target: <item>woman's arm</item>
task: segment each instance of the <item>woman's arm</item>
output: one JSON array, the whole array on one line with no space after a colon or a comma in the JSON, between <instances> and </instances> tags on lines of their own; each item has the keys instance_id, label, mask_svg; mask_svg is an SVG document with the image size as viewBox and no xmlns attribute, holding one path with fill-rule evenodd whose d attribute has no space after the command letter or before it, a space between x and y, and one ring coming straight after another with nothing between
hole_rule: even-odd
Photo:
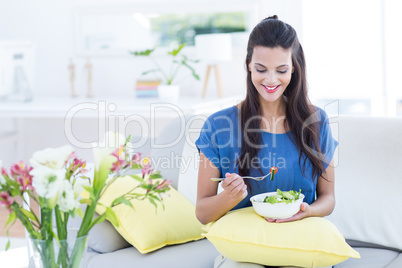
<instances>
[{"instance_id":1,"label":"woman's arm","mask_svg":"<svg viewBox=\"0 0 402 268\"><path fill-rule=\"evenodd\" d=\"M334 170L333 159L328 166L323 174L318 178L316 191L317 193L317 199L310 205L304 202L301 204L300 211L295 215L289 218L285 219L280 219L276 220L270 219L267 221L272 222L286 222L299 220L308 217L323 217L331 214L335 206L334 180Z\"/></svg>"},{"instance_id":2,"label":"woman's arm","mask_svg":"<svg viewBox=\"0 0 402 268\"><path fill-rule=\"evenodd\" d=\"M217 220L238 204L242 200L247 196L247 188L242 178L241 178L236 174L227 173L224 180L221 183L224 190L219 194L217 194L218 182L214 182L209 179L221 176L217 167L200 151L200 159L198 181L196 211L196 215L199 221L204 224Z\"/></svg>"}]
</instances>

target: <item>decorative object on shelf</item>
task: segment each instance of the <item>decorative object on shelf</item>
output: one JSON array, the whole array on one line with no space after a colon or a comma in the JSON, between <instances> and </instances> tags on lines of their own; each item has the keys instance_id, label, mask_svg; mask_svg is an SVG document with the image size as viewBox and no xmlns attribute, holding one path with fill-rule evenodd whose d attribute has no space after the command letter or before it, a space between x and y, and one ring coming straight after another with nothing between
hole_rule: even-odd
<instances>
[{"instance_id":1,"label":"decorative object on shelf","mask_svg":"<svg viewBox=\"0 0 402 268\"><path fill-rule=\"evenodd\" d=\"M11 101L31 101L33 97L32 91L33 87L34 69L34 61L35 45L30 41L9 40L11 41L0 41L0 99Z\"/></svg>"},{"instance_id":2,"label":"decorative object on shelf","mask_svg":"<svg viewBox=\"0 0 402 268\"><path fill-rule=\"evenodd\" d=\"M231 34L204 34L202 35L196 35L195 40L197 53L197 57L202 61L207 62L207 67L203 90L202 95L203 99L206 95L206 92L208 81L212 67L215 69L215 77L217 84L218 94L219 98L224 96L222 84L220 69L218 64L219 62L228 61L232 59L232 53Z\"/></svg>"},{"instance_id":3,"label":"decorative object on shelf","mask_svg":"<svg viewBox=\"0 0 402 268\"><path fill-rule=\"evenodd\" d=\"M154 64L156 68L144 72L140 75L145 75L151 73L155 73L160 75L161 84L160 85L161 91L158 87L158 92L159 98L166 100L166 95L162 91L166 90L166 88L162 88L162 86L170 85L175 85L175 87L172 87L172 94L169 94L168 101L177 101L179 96L179 92L178 82L175 80L179 71L183 66L190 70L192 75L196 80L200 79L194 68L190 64L198 63L198 60L190 60L187 56L180 54L182 50L186 45L181 43L177 48L167 52L167 53L172 59L169 70L167 71L160 66L160 65L151 55L156 49L150 49L143 51L135 51L129 53L135 56L145 56L149 57ZM176 99L173 99L173 95Z\"/></svg>"},{"instance_id":4,"label":"decorative object on shelf","mask_svg":"<svg viewBox=\"0 0 402 268\"><path fill-rule=\"evenodd\" d=\"M92 86L93 66L90 61L90 59L88 56L86 64L84 66L85 71L86 69L87 77L87 97L90 98L94 97Z\"/></svg>"},{"instance_id":5,"label":"decorative object on shelf","mask_svg":"<svg viewBox=\"0 0 402 268\"><path fill-rule=\"evenodd\" d=\"M161 81L159 80L137 80L135 90L136 88L136 95L138 98L149 97L158 97L158 86L160 85Z\"/></svg>"},{"instance_id":6,"label":"decorative object on shelf","mask_svg":"<svg viewBox=\"0 0 402 268\"><path fill-rule=\"evenodd\" d=\"M75 98L77 95L75 91L75 65L72 58L71 60L70 58L70 62L68 66L69 72L69 76L71 91L71 97Z\"/></svg>"},{"instance_id":7,"label":"decorative object on shelf","mask_svg":"<svg viewBox=\"0 0 402 268\"><path fill-rule=\"evenodd\" d=\"M22 162L15 164L8 170L1 166L0 185L0 204L6 207L10 213L6 224L7 230L18 220L24 225L31 239L32 251L36 252L38 267L47 268L61 267L78 268L86 247L86 237L93 226L107 219L115 226L120 226L112 207L120 205L132 206L130 199L148 200L156 207L163 202L161 195L169 190L170 181L162 180L159 173L153 171L149 157L142 158L140 153L133 154L129 151L130 143L121 134L107 133L104 141L94 148L95 169L92 182L87 175L86 162L77 158L74 149L69 145L54 149L50 148L36 152L28 165ZM130 175L131 179L138 181L135 188L127 191L112 201L110 206L99 203L101 197L111 184L121 177L130 169L141 169L142 175ZM78 215L83 218L79 229L73 234L67 228L69 218ZM30 207L30 199L39 204L40 210L40 218ZM96 206L104 206L105 212L94 218ZM87 191L87 197L79 200L78 197L83 191ZM142 193L131 194L135 189L146 189ZM85 212L79 208L79 203L86 204ZM69 242L69 234L76 237L75 242ZM56 226L53 228L53 216ZM19 200L27 206L20 205ZM11 245L7 242L6 249Z\"/></svg>"}]
</instances>

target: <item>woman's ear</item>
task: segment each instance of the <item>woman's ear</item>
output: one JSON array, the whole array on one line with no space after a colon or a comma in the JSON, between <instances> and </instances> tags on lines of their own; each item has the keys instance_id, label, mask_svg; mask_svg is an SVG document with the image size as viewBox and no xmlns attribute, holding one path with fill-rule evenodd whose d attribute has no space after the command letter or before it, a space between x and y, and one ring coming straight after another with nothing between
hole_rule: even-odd
<instances>
[{"instance_id":1,"label":"woman's ear","mask_svg":"<svg viewBox=\"0 0 402 268\"><path fill-rule=\"evenodd\" d=\"M292 73L294 73L294 66L292 66Z\"/></svg>"}]
</instances>

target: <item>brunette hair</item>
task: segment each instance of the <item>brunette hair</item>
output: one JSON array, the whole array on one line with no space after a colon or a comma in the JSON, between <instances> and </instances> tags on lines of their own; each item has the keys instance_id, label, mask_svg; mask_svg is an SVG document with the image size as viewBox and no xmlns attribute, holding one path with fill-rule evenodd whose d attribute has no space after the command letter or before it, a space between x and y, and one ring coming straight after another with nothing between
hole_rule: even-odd
<instances>
[{"instance_id":1,"label":"brunette hair","mask_svg":"<svg viewBox=\"0 0 402 268\"><path fill-rule=\"evenodd\" d=\"M262 112L260 109L259 94L252 82L251 77L251 73L248 67L254 51L254 47L259 46L273 48L278 47L291 50L291 56L294 69L290 82L283 94L287 100L285 127L287 134L298 149L301 172L305 174L306 163L309 159L312 165L312 170L313 180L319 177L325 171L324 166L320 157L321 153L318 140L319 127L318 123L306 125L305 122L311 116L315 116L316 109L310 102L307 95L307 88L305 60L303 51L294 28L278 19L276 14L263 20L255 26L249 37L246 60L247 76L247 94L245 100L241 103L240 114L240 123L243 136L241 148L241 153L236 163L240 176L250 175L250 161L258 157L259 146L262 142L261 132L249 131L245 129L260 129ZM261 173L261 167L257 167Z\"/></svg>"}]
</instances>

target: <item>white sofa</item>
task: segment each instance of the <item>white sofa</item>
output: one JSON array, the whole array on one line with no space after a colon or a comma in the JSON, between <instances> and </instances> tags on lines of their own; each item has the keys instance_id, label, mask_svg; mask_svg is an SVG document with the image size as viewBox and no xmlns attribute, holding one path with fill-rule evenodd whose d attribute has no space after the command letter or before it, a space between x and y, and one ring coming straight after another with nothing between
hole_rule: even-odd
<instances>
[{"instance_id":1,"label":"white sofa","mask_svg":"<svg viewBox=\"0 0 402 268\"><path fill-rule=\"evenodd\" d=\"M334 137L338 139L339 145L336 155L336 207L334 212L328 217L338 228L347 240L361 255L361 259L350 259L335 266L335 268L371 268L398 268L402 266L402 118L346 117L331 118ZM145 254L140 253L126 242L120 236L107 221L95 227L90 233L89 251L85 258L85 267L91 268L114 267L173 267L198 267L202 268L213 267L214 259L219 253L209 241L205 239L180 245L168 246L151 253ZM172 185L193 202L195 202L197 169L195 164L197 160L197 149L190 143L195 141L198 134L187 129L186 133L189 138L187 143L184 135L179 143L166 149L161 149L146 147L141 150L147 152L149 148L151 155L154 159L172 154L184 157L193 157L192 162L186 170L175 167L160 170L164 177L173 180ZM165 144L177 138L180 131L180 120L173 120L162 132L156 141L157 144ZM191 128L202 125L202 120L196 120Z\"/></svg>"}]
</instances>

